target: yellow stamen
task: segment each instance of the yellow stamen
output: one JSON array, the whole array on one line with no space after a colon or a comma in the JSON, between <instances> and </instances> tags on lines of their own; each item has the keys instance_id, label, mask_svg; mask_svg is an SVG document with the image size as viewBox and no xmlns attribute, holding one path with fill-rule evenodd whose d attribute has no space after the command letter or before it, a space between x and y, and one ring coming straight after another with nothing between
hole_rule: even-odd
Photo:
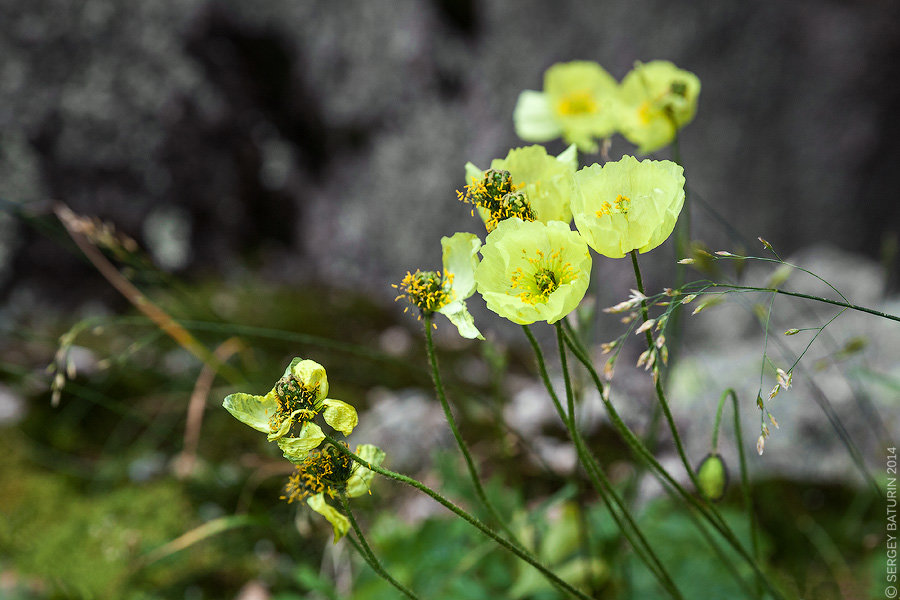
<instances>
[{"instance_id":1,"label":"yellow stamen","mask_svg":"<svg viewBox=\"0 0 900 600\"><path fill-rule=\"evenodd\" d=\"M532 304L547 302L549 296L561 286L573 281L579 277L571 263L562 261L562 252L565 248L558 248L546 253L541 250L536 250L534 257L528 257L528 250L522 249L523 256L530 265L525 268L519 267L514 270L510 278L511 290L520 290L516 295L523 301Z\"/></svg>"},{"instance_id":2,"label":"yellow stamen","mask_svg":"<svg viewBox=\"0 0 900 600\"><path fill-rule=\"evenodd\" d=\"M595 213L598 218L614 213L627 215L630 209L631 200L629 197L619 194L611 205L608 201L604 201L599 210Z\"/></svg>"}]
</instances>

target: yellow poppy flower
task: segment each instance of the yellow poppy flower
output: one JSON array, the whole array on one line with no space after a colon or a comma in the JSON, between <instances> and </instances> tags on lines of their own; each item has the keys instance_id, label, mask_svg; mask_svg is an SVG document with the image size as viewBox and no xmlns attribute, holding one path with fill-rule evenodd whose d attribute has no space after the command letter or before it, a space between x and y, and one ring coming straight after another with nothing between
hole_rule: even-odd
<instances>
[{"instance_id":1,"label":"yellow poppy flower","mask_svg":"<svg viewBox=\"0 0 900 600\"><path fill-rule=\"evenodd\" d=\"M685 199L683 168L672 161L637 161L633 156L626 156L618 161L583 168L574 175L576 192L571 201L575 225L588 244L599 253L612 258L620 258L635 248L643 253L653 249L666 240L673 230Z\"/></svg>"}]
</instances>

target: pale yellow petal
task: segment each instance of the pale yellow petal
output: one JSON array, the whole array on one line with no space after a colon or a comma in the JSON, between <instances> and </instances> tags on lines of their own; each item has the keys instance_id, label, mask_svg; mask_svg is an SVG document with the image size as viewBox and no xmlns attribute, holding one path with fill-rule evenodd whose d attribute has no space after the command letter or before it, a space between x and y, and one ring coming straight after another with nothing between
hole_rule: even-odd
<instances>
[{"instance_id":1,"label":"pale yellow petal","mask_svg":"<svg viewBox=\"0 0 900 600\"><path fill-rule=\"evenodd\" d=\"M333 543L337 543L350 529L350 522L348 518L334 507L327 503L324 494L320 493L306 499L308 506L326 518L332 525L334 532L334 538Z\"/></svg>"},{"instance_id":2,"label":"pale yellow petal","mask_svg":"<svg viewBox=\"0 0 900 600\"><path fill-rule=\"evenodd\" d=\"M278 446L283 452L285 458L294 463L300 463L305 459L309 451L319 446L324 439L324 434L319 426L311 422L307 422L303 424L298 437L283 437L277 440Z\"/></svg>"},{"instance_id":3,"label":"pale yellow petal","mask_svg":"<svg viewBox=\"0 0 900 600\"><path fill-rule=\"evenodd\" d=\"M333 399L326 399L322 402L324 406L323 415L325 422L333 428L346 436L349 435L356 426L358 422L358 417L356 409L351 405L342 401Z\"/></svg>"}]
</instances>

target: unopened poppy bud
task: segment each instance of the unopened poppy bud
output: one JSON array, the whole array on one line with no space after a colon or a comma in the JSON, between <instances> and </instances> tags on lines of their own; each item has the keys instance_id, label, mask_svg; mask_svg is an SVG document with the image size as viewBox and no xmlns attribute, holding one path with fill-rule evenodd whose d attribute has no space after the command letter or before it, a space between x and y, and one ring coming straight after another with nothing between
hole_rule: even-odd
<instances>
[{"instance_id":1,"label":"unopened poppy bud","mask_svg":"<svg viewBox=\"0 0 900 600\"><path fill-rule=\"evenodd\" d=\"M697 470L697 477L700 491L709 501L716 502L723 498L728 484L728 475L726 465L720 454L715 453L711 453L704 458Z\"/></svg>"}]
</instances>

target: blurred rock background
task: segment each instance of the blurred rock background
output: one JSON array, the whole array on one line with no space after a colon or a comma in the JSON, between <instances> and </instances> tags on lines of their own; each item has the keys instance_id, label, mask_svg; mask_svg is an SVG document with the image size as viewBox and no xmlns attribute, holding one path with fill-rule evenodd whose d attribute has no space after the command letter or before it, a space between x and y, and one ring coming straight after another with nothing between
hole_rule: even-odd
<instances>
[{"instance_id":1,"label":"blurred rock background","mask_svg":"<svg viewBox=\"0 0 900 600\"><path fill-rule=\"evenodd\" d=\"M264 3L170 0L141 4L107 1L0 1L0 197L17 204L58 198L82 213L110 220L149 249L163 269L229 274L238 265L249 265L287 283L313 279L340 286L361 286L387 300L391 291L384 282L398 279L407 269L439 262L438 236L479 226L455 200L467 159L482 165L522 142L515 137L511 116L519 90L541 88L543 71L556 61L594 59L620 79L636 60L668 59L698 74L703 83L698 117L683 133L682 149L692 190L749 240L761 234L786 253L822 240L878 260L893 255L900 221L893 168L898 163L900 38L896 34L900 6L891 0L858 3L807 1L793 2L575 2L432 0L384 2L268 1ZM6 217L0 238L4 296L24 286L71 301L85 298L100 278L43 236ZM710 244L735 244L737 237L700 206L694 210L694 235ZM611 156L634 150L617 136ZM614 265L598 267L602 276L615 276Z\"/></svg>"}]
</instances>

